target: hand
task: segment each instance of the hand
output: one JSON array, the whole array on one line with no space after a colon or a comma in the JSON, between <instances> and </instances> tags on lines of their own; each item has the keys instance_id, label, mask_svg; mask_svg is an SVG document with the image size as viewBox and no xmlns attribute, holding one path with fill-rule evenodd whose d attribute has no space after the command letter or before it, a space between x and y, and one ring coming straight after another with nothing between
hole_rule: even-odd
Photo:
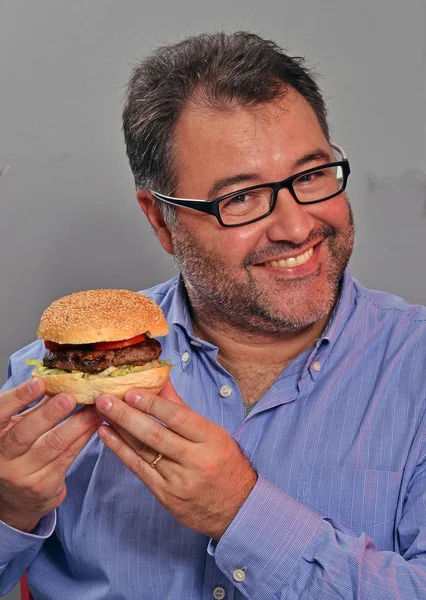
<instances>
[{"instance_id":1,"label":"hand","mask_svg":"<svg viewBox=\"0 0 426 600\"><path fill-rule=\"evenodd\" d=\"M19 530L30 532L35 528L41 518L60 505L66 496L65 474L77 455L94 433L101 422L99 416L93 407L84 408L65 421L58 423L70 414L77 404L71 395L61 394L51 398L45 397L35 406L18 415L16 413L42 396L45 389L42 379L32 379L17 387L0 395L0 519Z\"/></svg>"},{"instance_id":2,"label":"hand","mask_svg":"<svg viewBox=\"0 0 426 600\"><path fill-rule=\"evenodd\" d=\"M218 540L228 527L255 484L257 477L247 458L226 430L197 414L184 404L169 380L158 396L142 390L132 390L125 395L125 402L109 396L100 396L95 404L111 427L104 425L97 431L102 440L143 483L149 488L166 510L185 526ZM159 454L164 455L152 469L151 464Z\"/></svg>"}]
</instances>

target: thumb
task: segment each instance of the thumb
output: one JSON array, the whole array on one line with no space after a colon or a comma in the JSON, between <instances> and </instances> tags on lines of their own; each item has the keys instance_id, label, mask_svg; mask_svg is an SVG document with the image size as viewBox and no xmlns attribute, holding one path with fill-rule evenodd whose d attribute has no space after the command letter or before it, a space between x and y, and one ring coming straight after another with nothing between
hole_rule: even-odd
<instances>
[{"instance_id":1,"label":"thumb","mask_svg":"<svg viewBox=\"0 0 426 600\"><path fill-rule=\"evenodd\" d=\"M162 389L157 395L162 398L175 402L177 404L185 404L181 398L177 393L169 377Z\"/></svg>"}]
</instances>

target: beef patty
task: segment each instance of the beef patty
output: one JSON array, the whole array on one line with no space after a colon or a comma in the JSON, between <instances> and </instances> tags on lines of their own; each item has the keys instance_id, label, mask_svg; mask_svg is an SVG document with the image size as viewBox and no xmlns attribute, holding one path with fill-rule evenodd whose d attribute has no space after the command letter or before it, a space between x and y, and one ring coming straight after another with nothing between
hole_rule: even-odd
<instances>
[{"instance_id":1,"label":"beef patty","mask_svg":"<svg viewBox=\"0 0 426 600\"><path fill-rule=\"evenodd\" d=\"M88 345L75 346L75 349L59 350L48 350L44 357L43 362L46 367L61 369L67 371L77 370L90 373L94 373L102 371L111 366L118 367L125 364L131 364L137 366L141 366L158 358L161 353L161 344L156 340L147 337L144 342L131 346L109 350L94 350Z\"/></svg>"}]
</instances>

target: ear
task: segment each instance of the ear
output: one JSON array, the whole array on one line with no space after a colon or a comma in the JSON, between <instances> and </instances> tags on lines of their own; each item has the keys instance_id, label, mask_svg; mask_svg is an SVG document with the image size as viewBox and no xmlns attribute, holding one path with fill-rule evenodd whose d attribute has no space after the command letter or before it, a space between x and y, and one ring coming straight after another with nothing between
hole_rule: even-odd
<instances>
[{"instance_id":1,"label":"ear","mask_svg":"<svg viewBox=\"0 0 426 600\"><path fill-rule=\"evenodd\" d=\"M156 234L162 246L169 254L173 255L174 253L169 229L164 221L163 216L157 202L149 191L139 189L136 194L139 204Z\"/></svg>"}]
</instances>

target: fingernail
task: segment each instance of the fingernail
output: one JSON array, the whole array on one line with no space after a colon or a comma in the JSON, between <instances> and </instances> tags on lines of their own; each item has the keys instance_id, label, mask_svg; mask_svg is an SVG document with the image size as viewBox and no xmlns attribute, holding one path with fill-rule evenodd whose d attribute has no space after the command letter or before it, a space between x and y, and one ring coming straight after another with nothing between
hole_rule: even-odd
<instances>
[{"instance_id":1,"label":"fingernail","mask_svg":"<svg viewBox=\"0 0 426 600\"><path fill-rule=\"evenodd\" d=\"M132 390L126 393L124 398L125 400L128 404L137 405L139 402L144 396L143 392L135 391L136 390Z\"/></svg>"},{"instance_id":2,"label":"fingernail","mask_svg":"<svg viewBox=\"0 0 426 600\"><path fill-rule=\"evenodd\" d=\"M96 404L97 408L103 412L107 412L112 408L113 404L113 402L111 398L107 396L101 396L101 397L97 399Z\"/></svg>"},{"instance_id":3,"label":"fingernail","mask_svg":"<svg viewBox=\"0 0 426 600\"><path fill-rule=\"evenodd\" d=\"M118 439L117 438L113 433L112 434L111 427L107 426L103 426L99 429L98 430L98 434L101 439L114 441Z\"/></svg>"},{"instance_id":4,"label":"fingernail","mask_svg":"<svg viewBox=\"0 0 426 600\"><path fill-rule=\"evenodd\" d=\"M71 401L70 397L65 394L61 394L57 397L56 402L56 406L61 409L66 411L70 409L71 407Z\"/></svg>"},{"instance_id":5,"label":"fingernail","mask_svg":"<svg viewBox=\"0 0 426 600\"><path fill-rule=\"evenodd\" d=\"M41 387L40 383L38 379L32 379L28 382L27 386L28 390L29 391L31 395L40 395L41 393Z\"/></svg>"},{"instance_id":6,"label":"fingernail","mask_svg":"<svg viewBox=\"0 0 426 600\"><path fill-rule=\"evenodd\" d=\"M98 434L101 439L108 439L110 436L109 428L105 426L98 429Z\"/></svg>"}]
</instances>

